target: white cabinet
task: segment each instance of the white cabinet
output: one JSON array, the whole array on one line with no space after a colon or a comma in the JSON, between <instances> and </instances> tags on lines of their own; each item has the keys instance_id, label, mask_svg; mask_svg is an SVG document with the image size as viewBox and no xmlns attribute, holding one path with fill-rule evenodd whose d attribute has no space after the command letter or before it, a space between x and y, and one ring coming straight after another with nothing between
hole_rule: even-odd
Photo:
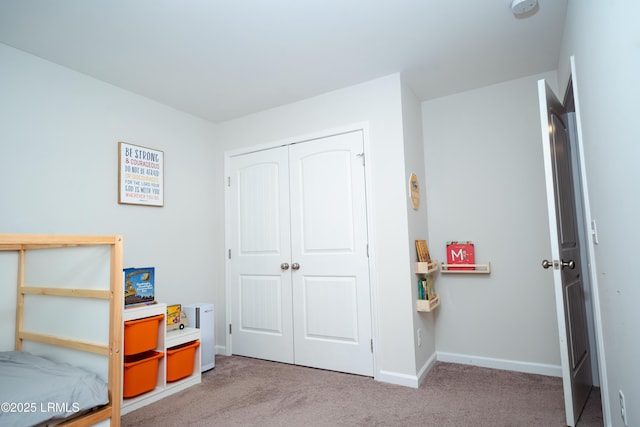
<instances>
[{"instance_id":1,"label":"white cabinet","mask_svg":"<svg viewBox=\"0 0 640 427\"><path fill-rule=\"evenodd\" d=\"M140 395L122 401L121 414L125 414L201 382L201 357L200 346L196 347L193 371L191 375L173 382L167 382L167 373L168 355L167 350L178 345L201 340L200 330L195 328L178 329L170 331L166 331L166 320L159 322L157 345L155 351L161 352L165 355L159 360L156 384L154 389ZM141 319L162 314L166 316L166 304L154 304L152 305L129 308L125 309L123 315L123 321Z\"/></svg>"}]
</instances>

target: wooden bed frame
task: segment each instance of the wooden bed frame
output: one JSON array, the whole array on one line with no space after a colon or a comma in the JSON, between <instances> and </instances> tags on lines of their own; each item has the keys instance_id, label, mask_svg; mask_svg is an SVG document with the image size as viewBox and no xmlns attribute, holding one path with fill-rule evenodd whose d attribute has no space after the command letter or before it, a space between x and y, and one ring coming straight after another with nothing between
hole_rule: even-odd
<instances>
[{"instance_id":1,"label":"wooden bed frame","mask_svg":"<svg viewBox=\"0 0 640 427\"><path fill-rule=\"evenodd\" d=\"M109 404L96 410L60 424L66 426L90 426L102 421L110 419L110 426L120 427L121 387L123 286L122 282L123 236L40 235L32 234L0 234L0 251L18 251L18 285L16 315L15 350L21 352L23 340L27 340L70 349L102 355L108 357L108 382ZM105 345L25 331L23 327L25 294L58 297L70 297L109 300L109 344ZM25 283L26 251L35 249L74 247L81 246L110 246L110 290L57 288L30 286Z\"/></svg>"}]
</instances>

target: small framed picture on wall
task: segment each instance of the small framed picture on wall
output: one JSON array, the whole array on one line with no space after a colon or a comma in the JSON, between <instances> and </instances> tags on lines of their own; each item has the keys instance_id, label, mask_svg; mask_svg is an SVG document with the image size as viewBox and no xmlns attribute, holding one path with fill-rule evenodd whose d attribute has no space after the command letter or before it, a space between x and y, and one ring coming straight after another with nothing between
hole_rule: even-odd
<instances>
[{"instance_id":1,"label":"small framed picture on wall","mask_svg":"<svg viewBox=\"0 0 640 427\"><path fill-rule=\"evenodd\" d=\"M164 153L161 151L124 142L118 142L118 203L162 207L164 203L164 183L163 179L164 165Z\"/></svg>"}]
</instances>

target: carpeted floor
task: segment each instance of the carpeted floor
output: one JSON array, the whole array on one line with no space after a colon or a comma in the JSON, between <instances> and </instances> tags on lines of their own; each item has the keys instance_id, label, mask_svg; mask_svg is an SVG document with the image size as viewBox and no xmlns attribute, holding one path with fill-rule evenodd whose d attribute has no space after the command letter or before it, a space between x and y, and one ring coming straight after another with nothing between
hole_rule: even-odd
<instances>
[{"instance_id":1,"label":"carpeted floor","mask_svg":"<svg viewBox=\"0 0 640 427\"><path fill-rule=\"evenodd\" d=\"M565 426L561 378L534 375L447 363L437 363L427 376L419 389L415 389L378 382L370 378L235 356L216 356L216 368L203 374L202 383L183 392L122 416L122 426L418 426L459 427L463 426L524 427ZM599 394L595 389L577 427L603 426Z\"/></svg>"}]
</instances>

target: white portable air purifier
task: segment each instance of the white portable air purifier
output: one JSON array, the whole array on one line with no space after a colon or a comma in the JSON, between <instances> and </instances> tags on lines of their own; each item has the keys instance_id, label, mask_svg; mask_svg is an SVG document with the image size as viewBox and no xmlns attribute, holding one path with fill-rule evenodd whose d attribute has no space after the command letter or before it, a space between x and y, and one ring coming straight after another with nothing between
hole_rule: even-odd
<instances>
[{"instance_id":1,"label":"white portable air purifier","mask_svg":"<svg viewBox=\"0 0 640 427\"><path fill-rule=\"evenodd\" d=\"M182 307L187 313L188 321L187 326L200 329L201 335L201 368L202 372L215 368L215 320L214 305L206 303L198 303L196 304L189 304Z\"/></svg>"}]
</instances>

